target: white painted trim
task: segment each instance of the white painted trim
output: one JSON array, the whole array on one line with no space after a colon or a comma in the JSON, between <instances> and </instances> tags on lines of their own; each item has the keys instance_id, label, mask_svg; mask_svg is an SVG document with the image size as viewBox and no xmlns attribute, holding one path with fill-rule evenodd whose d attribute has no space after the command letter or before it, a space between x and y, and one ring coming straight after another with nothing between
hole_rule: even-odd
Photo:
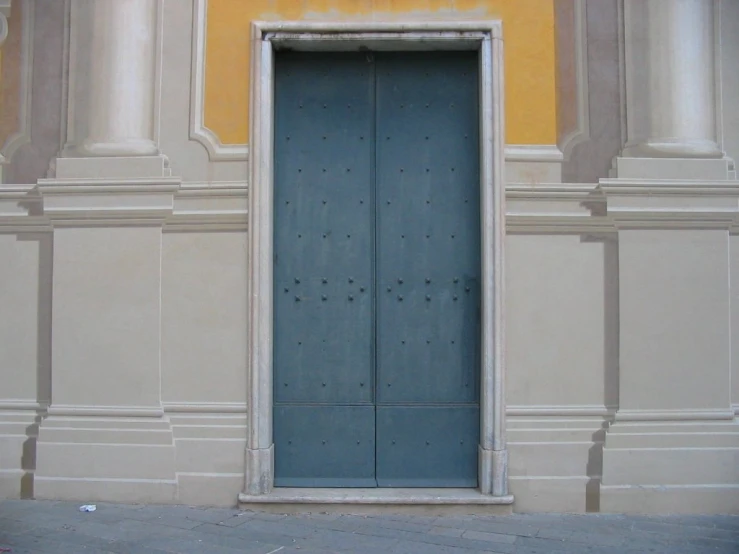
<instances>
[{"instance_id":1,"label":"white painted trim","mask_svg":"<svg viewBox=\"0 0 739 554\"><path fill-rule=\"evenodd\" d=\"M603 237L626 227L683 229L708 228L726 229L739 235L739 185L734 181L693 181L618 179L604 179L599 183L555 183L533 184L514 183L506 185L506 234L584 234ZM126 209L122 195L133 194L139 195L164 190L173 195L173 206L157 216L163 220L165 232L210 231L247 231L249 188L244 181L208 183L192 182L178 184L177 178L158 179L152 188L150 179L128 179L122 180L42 179L39 192L36 185L0 185L0 233L23 233L46 232L63 223L58 212L52 206L45 215L28 215L32 206L39 210L50 197L76 191L84 195L97 197L101 203L97 207L87 204L88 209L76 212L78 222L83 216L88 224L103 225L112 222L131 224L138 222L152 223L151 206L131 205ZM702 198L712 198L722 201L709 208L696 207L695 201ZM644 206L622 204L625 198L648 200ZM100 209L106 196L121 209Z\"/></svg>"},{"instance_id":2,"label":"white painted trim","mask_svg":"<svg viewBox=\"0 0 739 554\"><path fill-rule=\"evenodd\" d=\"M35 0L24 0L22 12L23 21L21 45L20 82L20 104L18 114L18 130L7 139L0 150L0 164L10 163L13 155L19 148L31 142L30 130L31 120L31 110L33 86L33 53L35 6Z\"/></svg>"},{"instance_id":3,"label":"white painted trim","mask_svg":"<svg viewBox=\"0 0 739 554\"><path fill-rule=\"evenodd\" d=\"M34 400L18 399L5 399L0 401L0 411L32 411L45 410L47 407L47 403Z\"/></svg>"},{"instance_id":4,"label":"white painted trim","mask_svg":"<svg viewBox=\"0 0 739 554\"><path fill-rule=\"evenodd\" d=\"M588 68L587 8L585 0L574 0L575 14L575 60L577 127L560 138L559 146L565 160L569 158L575 146L590 139Z\"/></svg>"},{"instance_id":5,"label":"white painted trim","mask_svg":"<svg viewBox=\"0 0 739 554\"><path fill-rule=\"evenodd\" d=\"M48 407L48 416L76 416L99 417L135 417L160 418L164 416L164 411L161 407L139 406L102 406L68 405L53 404Z\"/></svg>"},{"instance_id":6,"label":"white painted trim","mask_svg":"<svg viewBox=\"0 0 739 554\"><path fill-rule=\"evenodd\" d=\"M425 506L505 506L513 504L513 496L492 496L468 489L378 488L280 488L271 494L249 497L249 502L258 505L299 505L303 504L320 505L389 506L407 506L417 504Z\"/></svg>"},{"instance_id":7,"label":"white painted trim","mask_svg":"<svg viewBox=\"0 0 739 554\"><path fill-rule=\"evenodd\" d=\"M690 409L662 410L627 410L621 409L616 412L615 417L615 422L637 422L641 423L650 421L669 422L698 421L730 421L734 419L734 410L730 408L725 410L694 410Z\"/></svg>"},{"instance_id":8,"label":"white painted trim","mask_svg":"<svg viewBox=\"0 0 739 554\"><path fill-rule=\"evenodd\" d=\"M510 417L544 417L548 418L555 417L565 418L576 417L589 417L608 418L613 417L617 410L617 406L593 405L517 405L515 406L508 406L506 414Z\"/></svg>"},{"instance_id":9,"label":"white painted trim","mask_svg":"<svg viewBox=\"0 0 739 554\"><path fill-rule=\"evenodd\" d=\"M243 144L223 145L215 133L206 127L204 123L205 93L206 44L207 32L207 12L208 0L193 0L192 42L191 77L190 138L206 147L210 161L243 161L248 159L249 147Z\"/></svg>"},{"instance_id":10,"label":"white painted trim","mask_svg":"<svg viewBox=\"0 0 739 554\"><path fill-rule=\"evenodd\" d=\"M506 145L504 152L506 162L537 162L560 163L565 159L563 153L557 145Z\"/></svg>"},{"instance_id":11,"label":"white painted trim","mask_svg":"<svg viewBox=\"0 0 739 554\"><path fill-rule=\"evenodd\" d=\"M182 184L175 194L174 199L174 209L172 215L165 220L164 232L211 231L246 231L248 220L247 204L248 200L248 190L245 182L191 183ZM216 207L210 207L210 201L220 201ZM198 204L198 201L205 201L205 204Z\"/></svg>"},{"instance_id":12,"label":"white painted trim","mask_svg":"<svg viewBox=\"0 0 739 554\"><path fill-rule=\"evenodd\" d=\"M232 403L222 402L210 403L188 402L164 402L163 405L164 412L168 414L185 414L189 415L194 414L246 414L247 408L246 403Z\"/></svg>"},{"instance_id":13,"label":"white painted trim","mask_svg":"<svg viewBox=\"0 0 739 554\"><path fill-rule=\"evenodd\" d=\"M449 48L455 47L449 33L477 33L474 39L467 35L461 38L467 48L473 39L481 53L481 141L480 145L481 165L482 304L481 423L479 470L480 493L508 498L506 443L505 439L504 350L504 268L503 251L505 234L503 48L500 21L430 22L393 21L389 22L254 22L252 30L250 161L249 174L248 327L247 395L248 417L245 487L240 499L246 502L258 495L268 495L273 491L274 469L274 453L272 433L273 357L273 205L274 47L282 41L301 41L301 45L319 45L323 48L345 49L369 43L399 50Z\"/></svg>"}]
</instances>

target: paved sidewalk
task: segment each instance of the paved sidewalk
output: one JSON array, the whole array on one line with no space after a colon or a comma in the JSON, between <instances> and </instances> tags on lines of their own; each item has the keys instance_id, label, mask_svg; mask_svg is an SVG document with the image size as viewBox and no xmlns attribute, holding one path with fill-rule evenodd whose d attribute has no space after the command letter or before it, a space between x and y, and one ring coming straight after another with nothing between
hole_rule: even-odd
<instances>
[{"instance_id":1,"label":"paved sidewalk","mask_svg":"<svg viewBox=\"0 0 739 554\"><path fill-rule=\"evenodd\" d=\"M432 517L396 515L354 516L317 513L287 516L225 509L98 504L95 513L80 513L76 502L0 501L0 552L54 554L101 553L135 554L189 553L226 554L326 554L330 553L435 554L509 553L522 554L599 553L739 554L739 516L634 517L595 515L565 515L459 516Z\"/></svg>"}]
</instances>

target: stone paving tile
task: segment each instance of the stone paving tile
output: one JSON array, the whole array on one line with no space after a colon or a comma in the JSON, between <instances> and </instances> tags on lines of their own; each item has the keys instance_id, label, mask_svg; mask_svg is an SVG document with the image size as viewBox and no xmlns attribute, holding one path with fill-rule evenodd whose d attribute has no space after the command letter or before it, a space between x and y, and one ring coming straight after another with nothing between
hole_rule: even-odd
<instances>
[{"instance_id":1,"label":"stone paving tile","mask_svg":"<svg viewBox=\"0 0 739 554\"><path fill-rule=\"evenodd\" d=\"M428 533L432 535L438 535L452 537L461 537L465 530L456 528L439 526L434 526L436 527L431 527Z\"/></svg>"},{"instance_id":2,"label":"stone paving tile","mask_svg":"<svg viewBox=\"0 0 739 554\"><path fill-rule=\"evenodd\" d=\"M174 553L253 554L477 554L483 553L512 554L739 554L739 516L630 517L619 515L516 514L511 516L417 516L392 514L365 516L320 513L291 515L179 506L130 506L100 503L95 513L80 513L76 502L0 501L0 547L11 548L11 554L170 554Z\"/></svg>"}]
</instances>

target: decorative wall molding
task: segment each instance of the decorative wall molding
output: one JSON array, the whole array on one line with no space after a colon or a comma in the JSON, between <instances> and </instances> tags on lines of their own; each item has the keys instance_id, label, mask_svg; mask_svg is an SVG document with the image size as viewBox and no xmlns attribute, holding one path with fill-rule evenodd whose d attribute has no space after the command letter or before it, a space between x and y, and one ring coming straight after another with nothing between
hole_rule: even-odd
<instances>
[{"instance_id":1,"label":"decorative wall molding","mask_svg":"<svg viewBox=\"0 0 739 554\"><path fill-rule=\"evenodd\" d=\"M137 179L42 179L38 181L38 188L42 198L44 213L54 226L108 226L112 224L118 225L137 226L161 224L173 210L173 196L181 184L179 178L167 177Z\"/></svg>"},{"instance_id":2,"label":"decorative wall molding","mask_svg":"<svg viewBox=\"0 0 739 554\"><path fill-rule=\"evenodd\" d=\"M247 414L247 407L246 403L222 403L178 402L163 402L164 413L170 414ZM239 474L242 478L244 474ZM0 408L3 406L0 403Z\"/></svg>"},{"instance_id":3,"label":"decorative wall molding","mask_svg":"<svg viewBox=\"0 0 739 554\"><path fill-rule=\"evenodd\" d=\"M617 410L617 406L591 405L521 405L517 406L508 406L506 412L508 416L523 417L557 417L561 418L578 417L598 417L609 418L613 417Z\"/></svg>"},{"instance_id":4,"label":"decorative wall molding","mask_svg":"<svg viewBox=\"0 0 739 554\"><path fill-rule=\"evenodd\" d=\"M47 179L39 181L39 185L0 185L0 233L25 233L48 232L59 225L163 225L164 232L246 232L249 220L248 206L249 189L244 181L209 183L181 183L176 177L157 179L130 179L122 181L79 179ZM597 183L555 183L533 184L511 183L506 186L506 232L513 234L581 234L604 238L624 228L686 229L707 228L725 229L739 235L739 183L730 181L671 181L626 179L605 179Z\"/></svg>"},{"instance_id":5,"label":"decorative wall molding","mask_svg":"<svg viewBox=\"0 0 739 554\"><path fill-rule=\"evenodd\" d=\"M50 232L52 228L49 219L43 215L42 199L34 185L0 185L0 234L29 233Z\"/></svg>"},{"instance_id":6,"label":"decorative wall molding","mask_svg":"<svg viewBox=\"0 0 739 554\"><path fill-rule=\"evenodd\" d=\"M558 233L606 234L616 232L612 222L606 215L605 198L596 184L565 183L539 184L533 185L512 183L506 186L506 220L508 233L533 233L537 234Z\"/></svg>"},{"instance_id":7,"label":"decorative wall molding","mask_svg":"<svg viewBox=\"0 0 739 554\"><path fill-rule=\"evenodd\" d=\"M739 184L735 181L662 180L636 179L602 179L599 184L599 188L605 196L607 204L607 214L617 229L716 229L735 230L739 224Z\"/></svg>"},{"instance_id":8,"label":"decorative wall molding","mask_svg":"<svg viewBox=\"0 0 739 554\"><path fill-rule=\"evenodd\" d=\"M6 399L4 400L0 400L0 411L40 411L45 410L49 404L32 400L17 399L19 400L11 399Z\"/></svg>"},{"instance_id":9,"label":"decorative wall molding","mask_svg":"<svg viewBox=\"0 0 739 554\"><path fill-rule=\"evenodd\" d=\"M734 419L734 409L728 408L725 410L693 410L689 409L663 410L618 410L615 415L615 422L674 422L697 421L730 421Z\"/></svg>"},{"instance_id":10,"label":"decorative wall molding","mask_svg":"<svg viewBox=\"0 0 739 554\"><path fill-rule=\"evenodd\" d=\"M165 232L208 231L246 231L248 222L248 189L245 182L220 182L216 184L202 183L187 183L182 185L175 195L173 214L166 219L164 228Z\"/></svg>"},{"instance_id":11,"label":"decorative wall molding","mask_svg":"<svg viewBox=\"0 0 739 554\"><path fill-rule=\"evenodd\" d=\"M570 130L560 137L558 144L565 161L569 158L575 146L590 139L588 69L587 9L585 0L574 0L574 32L575 50L574 54L576 103L577 115L577 123L575 129Z\"/></svg>"},{"instance_id":12,"label":"decorative wall molding","mask_svg":"<svg viewBox=\"0 0 739 554\"><path fill-rule=\"evenodd\" d=\"M193 37L192 44L191 81L190 135L191 139L197 141L205 147L211 161L243 161L248 159L249 149L247 145L223 145L215 133L206 127L204 123L205 89L206 46L207 24L207 12L208 0L193 0L193 25L192 29Z\"/></svg>"},{"instance_id":13,"label":"decorative wall molding","mask_svg":"<svg viewBox=\"0 0 739 554\"><path fill-rule=\"evenodd\" d=\"M23 0L22 12L16 9L15 18L21 12L23 20L21 44L20 77L20 93L19 97L20 103L18 111L18 129L8 137L0 149L0 164L8 164L19 147L31 143L30 129L31 123L31 113L33 82L33 35L35 11L35 0ZM0 19L4 20L5 14L10 12L10 0L5 0L6 7L0 1ZM4 21L6 28L7 34L7 21Z\"/></svg>"},{"instance_id":14,"label":"decorative wall molding","mask_svg":"<svg viewBox=\"0 0 739 554\"><path fill-rule=\"evenodd\" d=\"M161 408L145 406L99 406L67 405L51 404L48 408L48 415L60 417L72 416L83 417L123 417L162 418L165 411Z\"/></svg>"},{"instance_id":15,"label":"decorative wall molding","mask_svg":"<svg viewBox=\"0 0 739 554\"><path fill-rule=\"evenodd\" d=\"M560 163L565 160L562 151L555 145L505 145L505 160L508 162L537 162Z\"/></svg>"},{"instance_id":16,"label":"decorative wall molding","mask_svg":"<svg viewBox=\"0 0 739 554\"><path fill-rule=\"evenodd\" d=\"M193 33L191 94L190 125L190 138L202 144L208 152L210 161L247 161L249 154L249 144L223 144L217 134L204 125L205 87L205 71L207 56L206 46L207 32L207 16L208 0L193 0L192 33ZM561 149L555 145L507 145L505 149L505 161L561 163L564 159ZM584 4L584 0L578 0L578 4ZM584 97L587 103L587 87ZM584 80L587 86L587 74Z\"/></svg>"}]
</instances>

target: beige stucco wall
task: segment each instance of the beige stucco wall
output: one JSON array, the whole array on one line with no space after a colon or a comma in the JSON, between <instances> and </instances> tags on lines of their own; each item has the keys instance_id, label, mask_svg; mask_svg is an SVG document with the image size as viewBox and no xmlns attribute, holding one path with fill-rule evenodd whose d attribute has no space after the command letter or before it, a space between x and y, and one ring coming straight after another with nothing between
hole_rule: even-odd
<instances>
[{"instance_id":1,"label":"beige stucco wall","mask_svg":"<svg viewBox=\"0 0 739 554\"><path fill-rule=\"evenodd\" d=\"M0 498L16 496L233 505L244 486L247 394L248 163L245 150L208 142L202 132L204 97L198 97L198 29L204 28L192 1L161 2L162 58L158 75L157 140L165 159L79 160L63 148L85 129L85 90L63 104L65 78L78 85L90 77L84 50L70 49L78 64L66 67L64 34L84 33L84 27L65 29L62 1L24 0L36 13L28 40L36 54L20 72L31 72L34 100L27 122L30 143L19 147L3 169L0 208ZM544 126L553 143L507 152L507 221L505 287L506 382L510 488L518 511L739 511L739 426L735 417L739 403L739 298L739 244L737 237L739 187L727 161L613 159L625 143L622 120L626 106L620 79L618 0L580 2L567 0L546 16L564 18L556 57L563 65L556 99L562 110L558 130L550 117ZM739 155L734 119L739 93L732 55L735 4L723 1L720 91L723 146L730 158ZM570 40L578 16L585 25L579 40ZM100 177L93 187L81 175Z\"/></svg>"}]
</instances>

